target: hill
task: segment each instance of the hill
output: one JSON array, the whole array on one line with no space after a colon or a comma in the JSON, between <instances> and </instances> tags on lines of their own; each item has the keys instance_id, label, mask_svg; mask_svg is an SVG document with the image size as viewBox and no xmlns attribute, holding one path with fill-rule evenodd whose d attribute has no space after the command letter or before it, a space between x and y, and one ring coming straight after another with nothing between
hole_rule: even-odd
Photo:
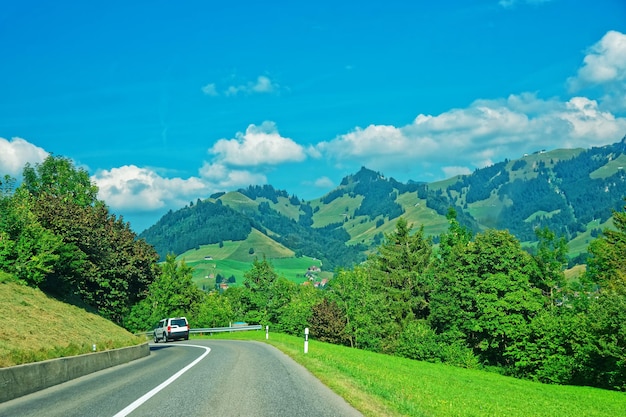
<instances>
[{"instance_id":1,"label":"hill","mask_svg":"<svg viewBox=\"0 0 626 417\"><path fill-rule=\"evenodd\" d=\"M78 307L61 302L45 294L41 290L11 282L0 282L0 316L4 318L8 324L3 331L3 336L0 341L0 367L4 367L54 358L81 354L91 352L95 343L97 350L105 350L144 343L146 338L135 336L107 319Z\"/></svg>"},{"instance_id":2,"label":"hill","mask_svg":"<svg viewBox=\"0 0 626 417\"><path fill-rule=\"evenodd\" d=\"M587 149L542 150L513 160L506 160L464 175L433 183L413 182L403 183L363 167L360 171L343 179L337 188L317 199L304 201L286 191L274 189L271 185L253 186L235 191L218 193L175 212L170 212L139 236L155 247L162 257L169 252L179 255L203 246L231 241L244 242L255 230L289 250L297 257L305 255L322 260L326 270L351 266L361 261L380 244L385 234L393 230L400 215L415 227L423 226L425 233L437 243L439 235L448 229L447 213L453 207L460 223L475 232L491 228L508 230L531 249L536 241L535 229L547 227L569 242L571 264L583 263L588 243L600 234L602 229L611 226L610 219L613 210L621 210L626 194L626 137L615 144Z\"/></svg>"}]
</instances>

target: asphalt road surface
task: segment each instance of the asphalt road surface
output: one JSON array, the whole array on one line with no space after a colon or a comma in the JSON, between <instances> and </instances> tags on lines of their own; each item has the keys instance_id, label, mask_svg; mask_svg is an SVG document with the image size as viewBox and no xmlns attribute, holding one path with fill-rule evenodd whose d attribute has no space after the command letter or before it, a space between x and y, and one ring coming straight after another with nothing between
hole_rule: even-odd
<instances>
[{"instance_id":1,"label":"asphalt road surface","mask_svg":"<svg viewBox=\"0 0 626 417\"><path fill-rule=\"evenodd\" d=\"M319 417L334 416L360 416L361 414L290 358L270 345L257 342L216 340L198 340L151 345L151 356L85 376L41 391L0 404L0 416L82 417L167 416L259 416Z\"/></svg>"}]
</instances>

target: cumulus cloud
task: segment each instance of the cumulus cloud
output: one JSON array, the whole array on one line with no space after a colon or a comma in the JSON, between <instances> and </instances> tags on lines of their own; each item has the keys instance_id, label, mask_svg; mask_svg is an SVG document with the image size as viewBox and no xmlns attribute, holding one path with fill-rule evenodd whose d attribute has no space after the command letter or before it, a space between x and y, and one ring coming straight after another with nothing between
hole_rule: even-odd
<instances>
[{"instance_id":1,"label":"cumulus cloud","mask_svg":"<svg viewBox=\"0 0 626 417\"><path fill-rule=\"evenodd\" d=\"M290 162L302 162L306 157L305 149L293 140L281 136L274 123L266 121L259 126L253 124L249 125L245 133L239 132L234 139L220 139L209 149L209 153L215 155L216 161L224 165L241 167L246 166L262 166L275 165Z\"/></svg>"},{"instance_id":2,"label":"cumulus cloud","mask_svg":"<svg viewBox=\"0 0 626 417\"><path fill-rule=\"evenodd\" d=\"M497 3L501 6L505 8L511 8L520 3L525 4L538 5L550 2L551 0L501 0Z\"/></svg>"},{"instance_id":3,"label":"cumulus cloud","mask_svg":"<svg viewBox=\"0 0 626 417\"><path fill-rule=\"evenodd\" d=\"M204 180L209 181L215 184L221 189L229 189L257 184L263 184L267 183L267 178L263 174L251 172L252 171L241 169L233 169L221 163L213 163L205 162L199 171L200 175Z\"/></svg>"},{"instance_id":4,"label":"cumulus cloud","mask_svg":"<svg viewBox=\"0 0 626 417\"><path fill-rule=\"evenodd\" d=\"M314 186L318 188L328 189L334 187L335 185L333 181L329 178L325 176L319 178L314 181Z\"/></svg>"},{"instance_id":5,"label":"cumulus cloud","mask_svg":"<svg viewBox=\"0 0 626 417\"><path fill-rule=\"evenodd\" d=\"M240 95L265 94L277 93L280 89L280 85L273 81L268 76L261 75L254 81L250 81L246 83L228 86L223 90L221 94L232 97ZM209 83L202 87L201 89L204 94L210 96L219 96L220 94L217 85L214 83Z\"/></svg>"},{"instance_id":6,"label":"cumulus cloud","mask_svg":"<svg viewBox=\"0 0 626 417\"><path fill-rule=\"evenodd\" d=\"M615 110L626 110L626 35L616 31L608 31L601 40L589 48L583 60L583 65L578 71L576 76L568 79L570 90L576 92L590 88L600 88L605 94L600 100L607 108Z\"/></svg>"},{"instance_id":7,"label":"cumulus cloud","mask_svg":"<svg viewBox=\"0 0 626 417\"><path fill-rule=\"evenodd\" d=\"M433 164L445 166L439 174L447 175L468 172L506 158L513 158L544 148L546 143L559 147L587 147L619 140L626 132L626 120L600 109L597 102L583 97L574 97L565 102L539 99L534 94L527 93L498 100L477 100L465 109L455 109L436 115L419 114L412 123L401 127L381 125L371 125L364 129L357 128L353 131L317 145L317 150L328 158L340 161L350 160L380 171L431 169Z\"/></svg>"},{"instance_id":8,"label":"cumulus cloud","mask_svg":"<svg viewBox=\"0 0 626 417\"><path fill-rule=\"evenodd\" d=\"M134 165L127 165L117 168L98 171L92 178L99 188L99 198L104 201L110 206L118 210L141 211L151 211L167 207L183 205L191 199L213 191L209 185L198 178L192 177L187 179L177 178L164 178L151 169L141 168Z\"/></svg>"},{"instance_id":9,"label":"cumulus cloud","mask_svg":"<svg viewBox=\"0 0 626 417\"><path fill-rule=\"evenodd\" d=\"M201 88L201 91L206 95L211 96L215 96L219 95L215 83L209 83Z\"/></svg>"},{"instance_id":10,"label":"cumulus cloud","mask_svg":"<svg viewBox=\"0 0 626 417\"><path fill-rule=\"evenodd\" d=\"M34 164L43 162L49 153L43 149L30 143L23 138L15 137L10 140L0 137L0 172L1 176L8 175L15 177L21 175L23 168L27 162Z\"/></svg>"}]
</instances>

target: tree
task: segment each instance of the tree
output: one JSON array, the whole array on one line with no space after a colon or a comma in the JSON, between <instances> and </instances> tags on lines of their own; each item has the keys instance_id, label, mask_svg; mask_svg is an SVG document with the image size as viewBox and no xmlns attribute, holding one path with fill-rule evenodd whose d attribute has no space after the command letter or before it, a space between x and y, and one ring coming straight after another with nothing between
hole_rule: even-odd
<instances>
[{"instance_id":1,"label":"tree","mask_svg":"<svg viewBox=\"0 0 626 417\"><path fill-rule=\"evenodd\" d=\"M596 284L600 286L601 289L609 291L617 291L621 293L626 293L626 212L615 212L613 215L613 221L614 229L604 229L603 236L591 242L589 249L590 256L588 260L587 278Z\"/></svg>"},{"instance_id":2,"label":"tree","mask_svg":"<svg viewBox=\"0 0 626 417\"><path fill-rule=\"evenodd\" d=\"M77 205L81 207L89 206L95 204L97 200L98 187L91 182L88 172L81 168L76 169L68 158L50 155L40 164L36 164L34 167L27 163L23 171L23 181L22 186L32 195L37 199L43 195L47 195L58 198L64 203Z\"/></svg>"},{"instance_id":3,"label":"tree","mask_svg":"<svg viewBox=\"0 0 626 417\"><path fill-rule=\"evenodd\" d=\"M69 300L76 294L86 303L96 308L100 314L121 325L132 305L146 296L148 286L159 273L156 263L158 256L152 247L137 237L128 224L110 214L104 202L97 200L97 187L93 185L86 170L74 168L69 159L50 155L43 162L34 166L26 165L23 174L24 180L18 191L29 195L31 211L37 221L42 227L60 240L56 253L58 257L53 268L49 268L45 278L40 285L44 290Z\"/></svg>"},{"instance_id":4,"label":"tree","mask_svg":"<svg viewBox=\"0 0 626 417\"><path fill-rule=\"evenodd\" d=\"M395 231L385 235L385 241L379 248L377 254L370 257L366 265L371 268L373 276L379 279L379 291L387 296L387 300L398 323L403 323L406 319L425 318L428 314L428 298L430 290L430 278L427 272L429 266L432 249L430 241L425 238L423 226L411 236L411 227L403 217L397 221Z\"/></svg>"},{"instance_id":5,"label":"tree","mask_svg":"<svg viewBox=\"0 0 626 417\"><path fill-rule=\"evenodd\" d=\"M283 332L294 335L302 335L305 328L310 327L314 316L314 312L313 308L319 301L322 296L322 292L310 285L303 285L297 286L288 280L289 284L287 288L291 289L291 296L288 302L284 303L278 314L277 321L277 330ZM313 332L311 329L311 337L315 337Z\"/></svg>"},{"instance_id":6,"label":"tree","mask_svg":"<svg viewBox=\"0 0 626 417\"><path fill-rule=\"evenodd\" d=\"M281 310L290 302L292 295L296 292L295 284L283 277L279 277L268 260L264 257L262 261L255 258L251 269L244 274L244 287L245 291L241 294L241 302L246 312L245 318L247 322L257 323L264 325L276 325L279 321Z\"/></svg>"},{"instance_id":7,"label":"tree","mask_svg":"<svg viewBox=\"0 0 626 417\"><path fill-rule=\"evenodd\" d=\"M62 239L58 236L41 226L32 210L33 200L30 195L22 190L18 190L15 194L10 196L4 193L0 195L0 269L13 274L18 280L29 285L36 286L40 285L55 268L59 262L62 243Z\"/></svg>"},{"instance_id":8,"label":"tree","mask_svg":"<svg viewBox=\"0 0 626 417\"><path fill-rule=\"evenodd\" d=\"M221 296L214 292L210 293L204 294L197 308L197 315L189 317L191 327L204 328L225 327L229 326L233 318L233 309L229 298Z\"/></svg>"},{"instance_id":9,"label":"tree","mask_svg":"<svg viewBox=\"0 0 626 417\"><path fill-rule=\"evenodd\" d=\"M345 337L351 347L378 352L382 352L386 343L395 343L395 340L389 340L386 335L398 332L396 327L389 329L389 313L386 308L383 295L375 289L374 284L368 269L363 266L358 266L351 270L340 270L329 283L328 297L330 302L335 302L339 307L345 316Z\"/></svg>"},{"instance_id":10,"label":"tree","mask_svg":"<svg viewBox=\"0 0 626 417\"><path fill-rule=\"evenodd\" d=\"M341 345L347 344L348 340L346 333L346 329L347 321L344 313L335 300L332 301L325 297L313 307L310 322L310 332L312 337L320 341Z\"/></svg>"},{"instance_id":11,"label":"tree","mask_svg":"<svg viewBox=\"0 0 626 417\"><path fill-rule=\"evenodd\" d=\"M557 238L555 233L547 228L536 229L536 235L538 240L537 249L537 253L534 257L540 272L538 281L532 284L542 290L543 294L550 300L551 306L555 306L556 296L565 286L566 282L565 280L564 269L567 264L567 240L563 237Z\"/></svg>"},{"instance_id":12,"label":"tree","mask_svg":"<svg viewBox=\"0 0 626 417\"><path fill-rule=\"evenodd\" d=\"M504 355L508 347L523 334L530 320L542 309L543 303L541 292L530 284L535 281L539 272L531 256L522 249L518 241L506 231L489 230L476 236L467 246L454 246L453 256L449 256L446 264L437 270L435 278L436 284L432 296L430 321L437 333L448 333L453 339L462 340L469 346L487 363L494 365L505 365L510 360Z\"/></svg>"},{"instance_id":13,"label":"tree","mask_svg":"<svg viewBox=\"0 0 626 417\"><path fill-rule=\"evenodd\" d=\"M192 269L183 261L177 262L175 256L171 254L166 257L165 262L162 267L160 276L149 285L147 296L133 306L125 322L127 328L134 331L148 330L162 318L169 317L185 316L192 320L199 316L200 306L204 298L204 294L192 280Z\"/></svg>"}]
</instances>

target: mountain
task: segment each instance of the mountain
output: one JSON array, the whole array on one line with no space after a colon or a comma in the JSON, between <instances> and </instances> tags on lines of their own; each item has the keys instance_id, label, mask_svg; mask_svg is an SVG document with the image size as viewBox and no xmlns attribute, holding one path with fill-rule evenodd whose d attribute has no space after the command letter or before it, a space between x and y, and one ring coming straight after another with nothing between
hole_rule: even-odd
<instances>
[{"instance_id":1,"label":"mountain","mask_svg":"<svg viewBox=\"0 0 626 417\"><path fill-rule=\"evenodd\" d=\"M357 173L345 177L337 188L316 200L304 201L286 191L274 189L271 185L253 186L235 191L218 193L174 212L170 212L139 236L154 246L162 257L169 253L179 254L202 245L245 240L254 229L294 252L296 256L305 255L323 260L327 270L340 266L349 267L363 260L367 253L379 245L385 234L394 230L396 220L401 216L415 227L420 227L437 242L438 236L448 229L447 212L453 207L459 221L474 232L490 228L507 229L525 244L532 245L536 240L534 229L547 227L569 241L571 258L584 257L588 242L598 235L603 227L609 227L612 211L622 209L626 192L626 137L615 144L587 149L541 150L514 160L506 160L464 175L433 183L415 182L402 183L364 167Z\"/></svg>"}]
</instances>

